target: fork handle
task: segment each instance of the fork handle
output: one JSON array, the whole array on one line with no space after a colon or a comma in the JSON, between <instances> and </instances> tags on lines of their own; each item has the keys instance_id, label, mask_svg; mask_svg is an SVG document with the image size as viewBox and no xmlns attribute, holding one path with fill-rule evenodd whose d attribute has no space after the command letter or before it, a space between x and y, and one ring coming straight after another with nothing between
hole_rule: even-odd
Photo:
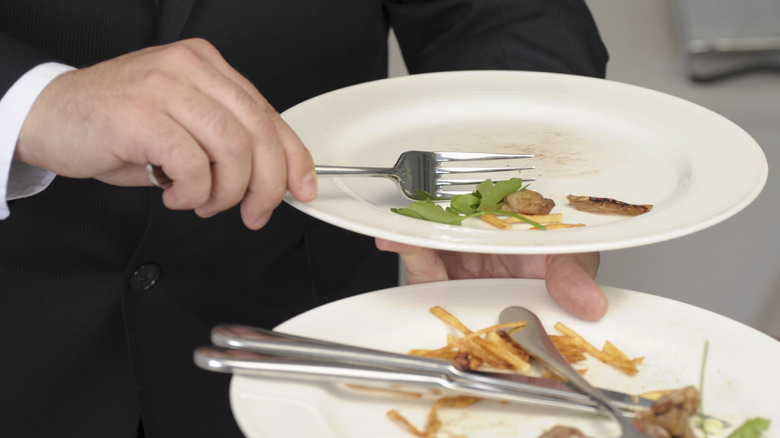
<instances>
[{"instance_id":1,"label":"fork handle","mask_svg":"<svg viewBox=\"0 0 780 438\"><path fill-rule=\"evenodd\" d=\"M398 176L395 169L391 168L363 167L326 166L319 165L315 167L317 175L338 175L347 176L351 175L372 176L378 176L398 178Z\"/></svg>"},{"instance_id":2,"label":"fork handle","mask_svg":"<svg viewBox=\"0 0 780 438\"><path fill-rule=\"evenodd\" d=\"M268 354L297 357L301 359L327 361L388 368L401 369L411 372L422 373L430 373L442 375L451 373L453 367L449 362L437 359L413 356L308 338L261 328L234 324L220 324L213 328L211 334L212 342L218 346L242 349Z\"/></svg>"}]
</instances>

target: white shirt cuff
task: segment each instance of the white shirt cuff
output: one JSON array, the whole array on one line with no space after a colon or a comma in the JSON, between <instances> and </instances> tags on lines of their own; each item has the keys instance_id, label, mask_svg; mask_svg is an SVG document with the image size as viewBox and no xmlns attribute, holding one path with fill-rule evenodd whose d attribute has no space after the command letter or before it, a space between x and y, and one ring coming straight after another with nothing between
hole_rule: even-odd
<instances>
[{"instance_id":1,"label":"white shirt cuff","mask_svg":"<svg viewBox=\"0 0 780 438\"><path fill-rule=\"evenodd\" d=\"M33 104L43 89L55 78L61 74L73 70L71 66L51 62L39 65L28 71L14 83L0 100L0 219L6 219L10 213L7 204L7 200L31 196L44 190L51 182L56 175L48 171L19 162L13 160L16 144L23 124Z\"/></svg>"}]
</instances>

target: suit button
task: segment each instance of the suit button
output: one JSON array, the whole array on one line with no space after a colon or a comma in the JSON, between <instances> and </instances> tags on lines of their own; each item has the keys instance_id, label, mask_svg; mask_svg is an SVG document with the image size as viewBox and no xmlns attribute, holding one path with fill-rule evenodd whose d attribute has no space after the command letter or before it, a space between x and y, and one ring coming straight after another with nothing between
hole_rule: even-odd
<instances>
[{"instance_id":1,"label":"suit button","mask_svg":"<svg viewBox=\"0 0 780 438\"><path fill-rule=\"evenodd\" d=\"M156 282L160 273L160 267L152 262L141 266L135 271L130 279L130 286L133 291L139 293L149 290Z\"/></svg>"}]
</instances>

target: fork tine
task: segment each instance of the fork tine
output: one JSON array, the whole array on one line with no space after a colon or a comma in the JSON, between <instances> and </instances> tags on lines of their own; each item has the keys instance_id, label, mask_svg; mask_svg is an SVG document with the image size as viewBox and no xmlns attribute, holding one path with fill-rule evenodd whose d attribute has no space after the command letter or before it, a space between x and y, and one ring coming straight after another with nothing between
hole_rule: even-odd
<instances>
[{"instance_id":1,"label":"fork tine","mask_svg":"<svg viewBox=\"0 0 780 438\"><path fill-rule=\"evenodd\" d=\"M477 184L481 183L485 179L460 179L456 180L443 180L437 181L437 185L445 187L448 186L458 185Z\"/></svg>"},{"instance_id":2,"label":"fork tine","mask_svg":"<svg viewBox=\"0 0 780 438\"><path fill-rule=\"evenodd\" d=\"M437 174L453 174L476 173L487 173L500 172L513 171L532 170L536 168L533 166L526 166L522 167L504 167L482 168L437 168L436 171Z\"/></svg>"},{"instance_id":3,"label":"fork tine","mask_svg":"<svg viewBox=\"0 0 780 438\"><path fill-rule=\"evenodd\" d=\"M484 181L484 179L455 179L451 180L437 180L436 184L439 186L446 187L450 186L459 185L478 184ZM507 181L509 179L503 178L499 179L492 179L493 182ZM523 178L523 182L529 181L535 181L535 178Z\"/></svg>"},{"instance_id":4,"label":"fork tine","mask_svg":"<svg viewBox=\"0 0 780 438\"><path fill-rule=\"evenodd\" d=\"M468 161L508 159L533 158L535 156L528 154L491 153L465 152L433 152L435 159L440 162L453 161Z\"/></svg>"}]
</instances>

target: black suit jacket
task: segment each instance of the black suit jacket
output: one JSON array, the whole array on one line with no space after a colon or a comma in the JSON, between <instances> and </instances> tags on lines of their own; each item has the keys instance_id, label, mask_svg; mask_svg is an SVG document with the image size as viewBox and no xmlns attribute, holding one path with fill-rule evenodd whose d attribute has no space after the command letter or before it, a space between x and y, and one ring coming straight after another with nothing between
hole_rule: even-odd
<instances>
[{"instance_id":1,"label":"black suit jacket","mask_svg":"<svg viewBox=\"0 0 780 438\"><path fill-rule=\"evenodd\" d=\"M0 222L0 368L0 434L7 436L134 437L141 416L148 437L206 437L239 435L228 404L228 376L203 371L192 365L192 349L209 342L209 329L222 321L271 327L300 312L335 299L396 284L396 256L376 251L371 239L333 228L282 204L264 229L253 233L244 228L236 208L205 221L188 212L173 212L162 207L159 190L147 188L116 188L96 181L58 178L42 194L12 202L10 219ZM603 76L607 56L587 8L576 0L0 0L0 94L33 65L52 60L82 67L147 46L195 36L210 40L233 66L250 79L279 111L329 90L384 77L387 69L387 32L393 25L411 73L461 69L528 69Z\"/></svg>"}]
</instances>

